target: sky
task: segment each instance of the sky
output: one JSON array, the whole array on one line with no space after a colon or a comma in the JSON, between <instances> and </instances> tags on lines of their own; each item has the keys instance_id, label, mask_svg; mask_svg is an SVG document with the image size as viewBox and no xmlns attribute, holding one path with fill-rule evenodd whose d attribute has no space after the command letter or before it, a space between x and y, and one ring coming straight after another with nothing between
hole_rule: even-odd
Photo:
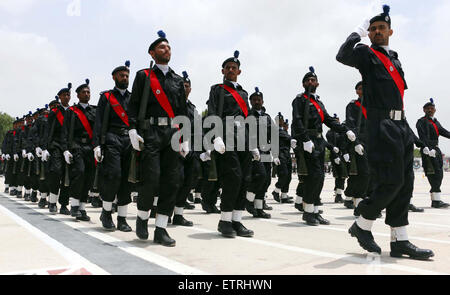
<instances>
[{"instance_id":1,"label":"sky","mask_svg":"<svg viewBox=\"0 0 450 295\"><path fill-rule=\"evenodd\" d=\"M390 41L390 48L398 52L409 88L405 94L406 116L412 128L416 133L415 123L423 114L422 107L430 97L434 98L437 109L436 116L445 128L450 129L447 70L450 66L450 35L447 30L450 26L450 0L413 1L347 0L334 1L330 0L309 1L301 0L94 0L0 0L0 111L16 117L43 106L54 98L59 89L72 82L75 88L89 78L91 82L91 104L97 104L100 91L111 89L114 85L111 76L111 70L127 60L131 60L130 89L136 72L149 66L150 58L147 52L149 44L156 39L158 30L164 30L172 48L171 67L179 74L185 70L189 73L193 88L190 98L200 111L205 109L211 85L222 82L221 63L239 49L242 73L237 81L251 94L257 86L263 92L267 112L273 116L280 112L290 120L292 116L291 102L302 91L301 80L310 66L314 66L320 82L318 93L330 114L338 114L341 119L345 118L345 106L356 97L353 86L361 79L358 70L339 64L335 58L340 46L357 25L382 11L382 4L390 5L394 33ZM450 155L450 140L441 137L441 148L445 154ZM71 103L78 101L74 91ZM369 44L368 38L363 38L362 43Z\"/></svg>"}]
</instances>

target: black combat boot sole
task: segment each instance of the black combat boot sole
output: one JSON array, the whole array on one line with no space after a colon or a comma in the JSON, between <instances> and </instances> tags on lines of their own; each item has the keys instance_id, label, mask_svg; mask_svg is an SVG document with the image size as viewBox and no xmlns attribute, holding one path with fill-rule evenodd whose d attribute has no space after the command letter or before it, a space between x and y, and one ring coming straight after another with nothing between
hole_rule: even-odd
<instances>
[{"instance_id":1,"label":"black combat boot sole","mask_svg":"<svg viewBox=\"0 0 450 295\"><path fill-rule=\"evenodd\" d=\"M234 231L230 233L225 233L219 230L218 230L221 234L223 237L230 238L235 238L237 234L236 231Z\"/></svg>"},{"instance_id":2,"label":"black combat boot sole","mask_svg":"<svg viewBox=\"0 0 450 295\"><path fill-rule=\"evenodd\" d=\"M115 226L113 222L110 222L112 223L108 226L105 225L104 222L103 218L100 217L100 221L102 222L102 227L105 231L114 232L116 230Z\"/></svg>"},{"instance_id":3,"label":"black combat boot sole","mask_svg":"<svg viewBox=\"0 0 450 295\"><path fill-rule=\"evenodd\" d=\"M391 250L390 255L391 257L398 258L408 258L403 256L404 255L409 256L410 259L418 260L422 260L425 261L430 259L428 258L434 257L434 253L430 254L432 255L424 256L416 256L409 254L400 252L392 251Z\"/></svg>"},{"instance_id":4,"label":"black combat boot sole","mask_svg":"<svg viewBox=\"0 0 450 295\"><path fill-rule=\"evenodd\" d=\"M372 249L368 249L370 248L362 244L355 233L353 233L352 228L352 226L348 231L348 232L351 236L356 238L358 242L359 246L370 253L376 253L380 255L381 255L381 249L380 252L376 251L372 251Z\"/></svg>"},{"instance_id":5,"label":"black combat boot sole","mask_svg":"<svg viewBox=\"0 0 450 295\"><path fill-rule=\"evenodd\" d=\"M175 247L176 245L176 241L170 243L168 242L160 241L159 239L155 239L153 241L155 244L159 244L166 247Z\"/></svg>"},{"instance_id":6,"label":"black combat boot sole","mask_svg":"<svg viewBox=\"0 0 450 295\"><path fill-rule=\"evenodd\" d=\"M132 228L129 226L127 227L126 225L120 226L118 224L117 229L118 230L122 232L132 232Z\"/></svg>"}]
</instances>

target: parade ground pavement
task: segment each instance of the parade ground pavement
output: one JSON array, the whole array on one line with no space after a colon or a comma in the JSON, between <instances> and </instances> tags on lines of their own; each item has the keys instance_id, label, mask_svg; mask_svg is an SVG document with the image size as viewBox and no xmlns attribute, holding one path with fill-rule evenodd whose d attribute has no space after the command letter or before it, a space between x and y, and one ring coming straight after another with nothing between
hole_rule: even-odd
<instances>
[{"instance_id":1,"label":"parade ground pavement","mask_svg":"<svg viewBox=\"0 0 450 295\"><path fill-rule=\"evenodd\" d=\"M255 232L254 238L224 238L217 231L219 214L206 214L197 203L195 210L185 210L185 218L194 222L193 228L169 225L167 229L171 237L176 240L176 247L168 248L153 243L154 219L149 220L149 241L139 241L135 235L136 203L129 205L128 222L134 231L130 233L104 231L99 220L101 209L87 205L87 213L91 218L91 222L79 222L69 216L49 214L48 209L39 209L36 204L0 193L0 274L85 275L121 274L168 275L175 274L188 275L205 274L230 275L421 275L450 274L450 209L432 209L429 192L429 185L423 173L416 173L413 205L426 209L424 213L409 213L409 225L408 229L410 241L420 247L434 250L435 255L430 261L420 261L403 258L393 258L389 257L390 229L384 222L384 215L374 223L373 232L375 239L382 249L381 256L369 254L360 247L355 239L348 234L348 229L355 220L352 210L344 208L343 204L335 204L333 195L334 179L327 174L321 198L323 203L323 217L330 220L331 225L308 226L301 220L302 214L295 209L293 204L278 204L271 195L276 179L272 179L272 184L268 192L267 204L273 207L271 219L257 219L244 212L243 224ZM442 200L450 203L450 173L445 173L442 188ZM293 175L289 195L294 197L297 184L297 176ZM4 178L0 177L0 192L4 191ZM117 223L115 213L113 219Z\"/></svg>"}]
</instances>

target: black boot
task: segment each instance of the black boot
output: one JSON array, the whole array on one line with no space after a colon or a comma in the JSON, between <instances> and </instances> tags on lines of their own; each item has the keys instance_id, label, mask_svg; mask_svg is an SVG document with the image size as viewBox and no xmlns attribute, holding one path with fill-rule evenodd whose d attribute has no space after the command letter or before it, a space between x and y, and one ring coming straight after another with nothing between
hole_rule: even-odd
<instances>
[{"instance_id":1,"label":"black boot","mask_svg":"<svg viewBox=\"0 0 450 295\"><path fill-rule=\"evenodd\" d=\"M353 214L355 217L359 217L360 216L360 212L358 208L359 207L355 207Z\"/></svg>"},{"instance_id":2,"label":"black boot","mask_svg":"<svg viewBox=\"0 0 450 295\"><path fill-rule=\"evenodd\" d=\"M275 201L280 202L280 194L274 191L273 190L272 194L274 198Z\"/></svg>"},{"instance_id":3,"label":"black boot","mask_svg":"<svg viewBox=\"0 0 450 295\"><path fill-rule=\"evenodd\" d=\"M72 218L73 217L81 217L82 215L79 209L79 206L71 206L71 210L70 210Z\"/></svg>"},{"instance_id":4,"label":"black boot","mask_svg":"<svg viewBox=\"0 0 450 295\"><path fill-rule=\"evenodd\" d=\"M289 198L283 198L281 199L281 203L286 203L290 204L294 203L294 201L288 197Z\"/></svg>"},{"instance_id":5,"label":"black boot","mask_svg":"<svg viewBox=\"0 0 450 295\"><path fill-rule=\"evenodd\" d=\"M352 237L356 237L360 246L364 249L369 252L374 252L380 254L381 254L381 249L376 243L371 232L372 231L367 231L362 229L358 226L356 222L355 221L348 231L349 233Z\"/></svg>"},{"instance_id":6,"label":"black boot","mask_svg":"<svg viewBox=\"0 0 450 295\"><path fill-rule=\"evenodd\" d=\"M176 241L169 236L167 231L164 228L156 227L154 233L154 243L160 244L164 246L171 247L177 246L176 245Z\"/></svg>"},{"instance_id":7,"label":"black boot","mask_svg":"<svg viewBox=\"0 0 450 295\"><path fill-rule=\"evenodd\" d=\"M194 204L201 204L202 200L201 198L195 197L194 200Z\"/></svg>"},{"instance_id":8,"label":"black boot","mask_svg":"<svg viewBox=\"0 0 450 295\"><path fill-rule=\"evenodd\" d=\"M90 217L88 216L86 211L84 210L80 210L81 215L80 217L76 217L76 220L85 221L87 222L90 221Z\"/></svg>"},{"instance_id":9,"label":"black boot","mask_svg":"<svg viewBox=\"0 0 450 295\"><path fill-rule=\"evenodd\" d=\"M113 203L112 206L112 212L111 210L112 214L113 214L117 212L118 210L118 205L115 203Z\"/></svg>"},{"instance_id":10,"label":"black boot","mask_svg":"<svg viewBox=\"0 0 450 295\"><path fill-rule=\"evenodd\" d=\"M59 213L63 215L71 215L70 209L69 211L66 206L67 205L61 205L60 211Z\"/></svg>"},{"instance_id":11,"label":"black boot","mask_svg":"<svg viewBox=\"0 0 450 295\"><path fill-rule=\"evenodd\" d=\"M133 195L132 201L133 203L137 203L137 199L138 197L136 194L134 197Z\"/></svg>"},{"instance_id":12,"label":"black boot","mask_svg":"<svg viewBox=\"0 0 450 295\"><path fill-rule=\"evenodd\" d=\"M319 222L320 224L325 225L329 225L330 223L329 221L325 219L318 213L317 214L316 212L315 217Z\"/></svg>"},{"instance_id":13,"label":"black boot","mask_svg":"<svg viewBox=\"0 0 450 295\"><path fill-rule=\"evenodd\" d=\"M117 219L117 228L119 231L126 232L131 232L132 230L132 229L128 224L125 217L122 217L118 216Z\"/></svg>"},{"instance_id":14,"label":"black boot","mask_svg":"<svg viewBox=\"0 0 450 295\"><path fill-rule=\"evenodd\" d=\"M38 200L37 195L37 191L36 191L32 192L32 193L30 197L30 201L34 203L36 203Z\"/></svg>"},{"instance_id":15,"label":"black boot","mask_svg":"<svg viewBox=\"0 0 450 295\"><path fill-rule=\"evenodd\" d=\"M102 214L101 212L100 220L102 223L103 228L108 231L115 231L115 225L113 222L112 217L112 213L111 211L107 211L104 209L102 209Z\"/></svg>"},{"instance_id":16,"label":"black boot","mask_svg":"<svg viewBox=\"0 0 450 295\"><path fill-rule=\"evenodd\" d=\"M210 206L211 208L211 213L216 214L220 214L221 212L216 206L215 204L214 204Z\"/></svg>"},{"instance_id":17,"label":"black boot","mask_svg":"<svg viewBox=\"0 0 450 295\"><path fill-rule=\"evenodd\" d=\"M210 214L208 213L212 213L212 210L210 205L203 201L202 201L201 205L203 210L207 213Z\"/></svg>"},{"instance_id":18,"label":"black boot","mask_svg":"<svg viewBox=\"0 0 450 295\"><path fill-rule=\"evenodd\" d=\"M232 222L220 220L218 226L218 230L221 234L222 232L222 236L230 238L234 238L236 235L237 234L235 230L233 229Z\"/></svg>"},{"instance_id":19,"label":"black boot","mask_svg":"<svg viewBox=\"0 0 450 295\"><path fill-rule=\"evenodd\" d=\"M349 209L354 209L354 207L353 200L345 200L344 202L344 206Z\"/></svg>"},{"instance_id":20,"label":"black boot","mask_svg":"<svg viewBox=\"0 0 450 295\"><path fill-rule=\"evenodd\" d=\"M192 193L189 193L188 197L187 198L188 201L193 202L194 202L194 197Z\"/></svg>"},{"instance_id":21,"label":"black boot","mask_svg":"<svg viewBox=\"0 0 450 295\"><path fill-rule=\"evenodd\" d=\"M41 198L38 203L38 207L42 209L43 209L45 208L47 203L46 199L42 198Z\"/></svg>"},{"instance_id":22,"label":"black boot","mask_svg":"<svg viewBox=\"0 0 450 295\"><path fill-rule=\"evenodd\" d=\"M17 189L16 193L16 197L18 198L22 198L22 191L18 191Z\"/></svg>"},{"instance_id":23,"label":"black boot","mask_svg":"<svg viewBox=\"0 0 450 295\"><path fill-rule=\"evenodd\" d=\"M423 260L427 260L432 257L434 256L434 255L433 251L426 249L422 249L418 248L414 245L408 241L398 241L394 242L390 242L391 248L390 256L393 257L399 258L405 255L409 256L412 259Z\"/></svg>"},{"instance_id":24,"label":"black boot","mask_svg":"<svg viewBox=\"0 0 450 295\"><path fill-rule=\"evenodd\" d=\"M95 208L101 208L102 206L102 199L101 201L100 197L93 197L91 203L92 207Z\"/></svg>"},{"instance_id":25,"label":"black boot","mask_svg":"<svg viewBox=\"0 0 450 295\"><path fill-rule=\"evenodd\" d=\"M255 213L254 203L247 200L246 201L246 210L249 214L254 215Z\"/></svg>"},{"instance_id":26,"label":"black boot","mask_svg":"<svg viewBox=\"0 0 450 295\"><path fill-rule=\"evenodd\" d=\"M271 217L271 215L265 212L263 211L265 210L259 209L255 209L253 215L253 217L258 218L270 219Z\"/></svg>"},{"instance_id":27,"label":"black boot","mask_svg":"<svg viewBox=\"0 0 450 295\"><path fill-rule=\"evenodd\" d=\"M312 213L304 212L302 218L306 223L308 225L312 226L316 226L320 224L318 219L316 217L314 213Z\"/></svg>"},{"instance_id":28,"label":"black boot","mask_svg":"<svg viewBox=\"0 0 450 295\"><path fill-rule=\"evenodd\" d=\"M420 212L418 213L424 212L424 209L422 208L418 208L412 204L409 204L409 211L414 212Z\"/></svg>"},{"instance_id":29,"label":"black boot","mask_svg":"<svg viewBox=\"0 0 450 295\"><path fill-rule=\"evenodd\" d=\"M87 201L87 203L91 203L93 198L92 196L88 196Z\"/></svg>"},{"instance_id":30,"label":"black boot","mask_svg":"<svg viewBox=\"0 0 450 295\"><path fill-rule=\"evenodd\" d=\"M57 204L55 203L50 203L48 209L49 207L49 212L53 214L56 214L57 212Z\"/></svg>"},{"instance_id":31,"label":"black boot","mask_svg":"<svg viewBox=\"0 0 450 295\"><path fill-rule=\"evenodd\" d=\"M266 201L264 199L263 204L263 210L269 210L267 211L273 210L273 208L267 205Z\"/></svg>"},{"instance_id":32,"label":"black boot","mask_svg":"<svg viewBox=\"0 0 450 295\"><path fill-rule=\"evenodd\" d=\"M337 194L334 201L336 203L343 203L344 201L341 194Z\"/></svg>"},{"instance_id":33,"label":"black boot","mask_svg":"<svg viewBox=\"0 0 450 295\"><path fill-rule=\"evenodd\" d=\"M30 194L29 193L25 193L24 196L24 201L30 201Z\"/></svg>"},{"instance_id":34,"label":"black boot","mask_svg":"<svg viewBox=\"0 0 450 295\"><path fill-rule=\"evenodd\" d=\"M238 236L243 237L253 237L254 233L253 231L248 229L240 222L232 221L232 226Z\"/></svg>"},{"instance_id":35,"label":"black boot","mask_svg":"<svg viewBox=\"0 0 450 295\"><path fill-rule=\"evenodd\" d=\"M302 203L298 204L300 203L295 203L295 206L294 206L298 211L303 212L304 212L303 205Z\"/></svg>"},{"instance_id":36,"label":"black boot","mask_svg":"<svg viewBox=\"0 0 450 295\"><path fill-rule=\"evenodd\" d=\"M150 214L149 218L156 218L157 211L157 207L155 206L153 206L150 212Z\"/></svg>"},{"instance_id":37,"label":"black boot","mask_svg":"<svg viewBox=\"0 0 450 295\"><path fill-rule=\"evenodd\" d=\"M195 209L195 205L193 205L189 203L186 201L184 205L184 209L190 210Z\"/></svg>"},{"instance_id":38,"label":"black boot","mask_svg":"<svg viewBox=\"0 0 450 295\"><path fill-rule=\"evenodd\" d=\"M191 221L186 220L183 215L174 215L173 218L172 224L175 225L186 226L191 227L189 226L193 226L193 222Z\"/></svg>"},{"instance_id":39,"label":"black boot","mask_svg":"<svg viewBox=\"0 0 450 295\"><path fill-rule=\"evenodd\" d=\"M10 189L10 193L9 191L10 196L15 196L16 195L16 191L17 190L13 189L11 191Z\"/></svg>"},{"instance_id":40,"label":"black boot","mask_svg":"<svg viewBox=\"0 0 450 295\"><path fill-rule=\"evenodd\" d=\"M5 188L4 193L7 194L9 193L9 188Z\"/></svg>"},{"instance_id":41,"label":"black boot","mask_svg":"<svg viewBox=\"0 0 450 295\"><path fill-rule=\"evenodd\" d=\"M143 240L147 240L148 238L148 218L147 220L143 220L138 216L137 215L136 224L136 234L139 239Z\"/></svg>"},{"instance_id":42,"label":"black boot","mask_svg":"<svg viewBox=\"0 0 450 295\"><path fill-rule=\"evenodd\" d=\"M432 203L431 207L434 208L445 208L449 207L449 204L442 201L432 201Z\"/></svg>"}]
</instances>

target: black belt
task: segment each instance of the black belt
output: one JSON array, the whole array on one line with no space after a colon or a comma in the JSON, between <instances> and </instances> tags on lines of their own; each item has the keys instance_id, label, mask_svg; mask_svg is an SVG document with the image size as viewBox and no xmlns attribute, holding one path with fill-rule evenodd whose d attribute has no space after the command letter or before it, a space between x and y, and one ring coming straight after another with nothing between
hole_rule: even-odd
<instances>
[{"instance_id":1,"label":"black belt","mask_svg":"<svg viewBox=\"0 0 450 295\"><path fill-rule=\"evenodd\" d=\"M173 120L171 118L165 117L150 117L149 119L145 120L144 120L142 128L143 130L147 130L150 129L150 126L165 126L176 127L172 125Z\"/></svg>"},{"instance_id":2,"label":"black belt","mask_svg":"<svg viewBox=\"0 0 450 295\"><path fill-rule=\"evenodd\" d=\"M369 120L379 120L390 119L396 121L401 121L406 119L404 110L390 110L378 109L368 108L367 111L367 115Z\"/></svg>"},{"instance_id":3,"label":"black belt","mask_svg":"<svg viewBox=\"0 0 450 295\"><path fill-rule=\"evenodd\" d=\"M108 130L108 132L121 136L128 136L128 128L122 127L110 127Z\"/></svg>"}]
</instances>

